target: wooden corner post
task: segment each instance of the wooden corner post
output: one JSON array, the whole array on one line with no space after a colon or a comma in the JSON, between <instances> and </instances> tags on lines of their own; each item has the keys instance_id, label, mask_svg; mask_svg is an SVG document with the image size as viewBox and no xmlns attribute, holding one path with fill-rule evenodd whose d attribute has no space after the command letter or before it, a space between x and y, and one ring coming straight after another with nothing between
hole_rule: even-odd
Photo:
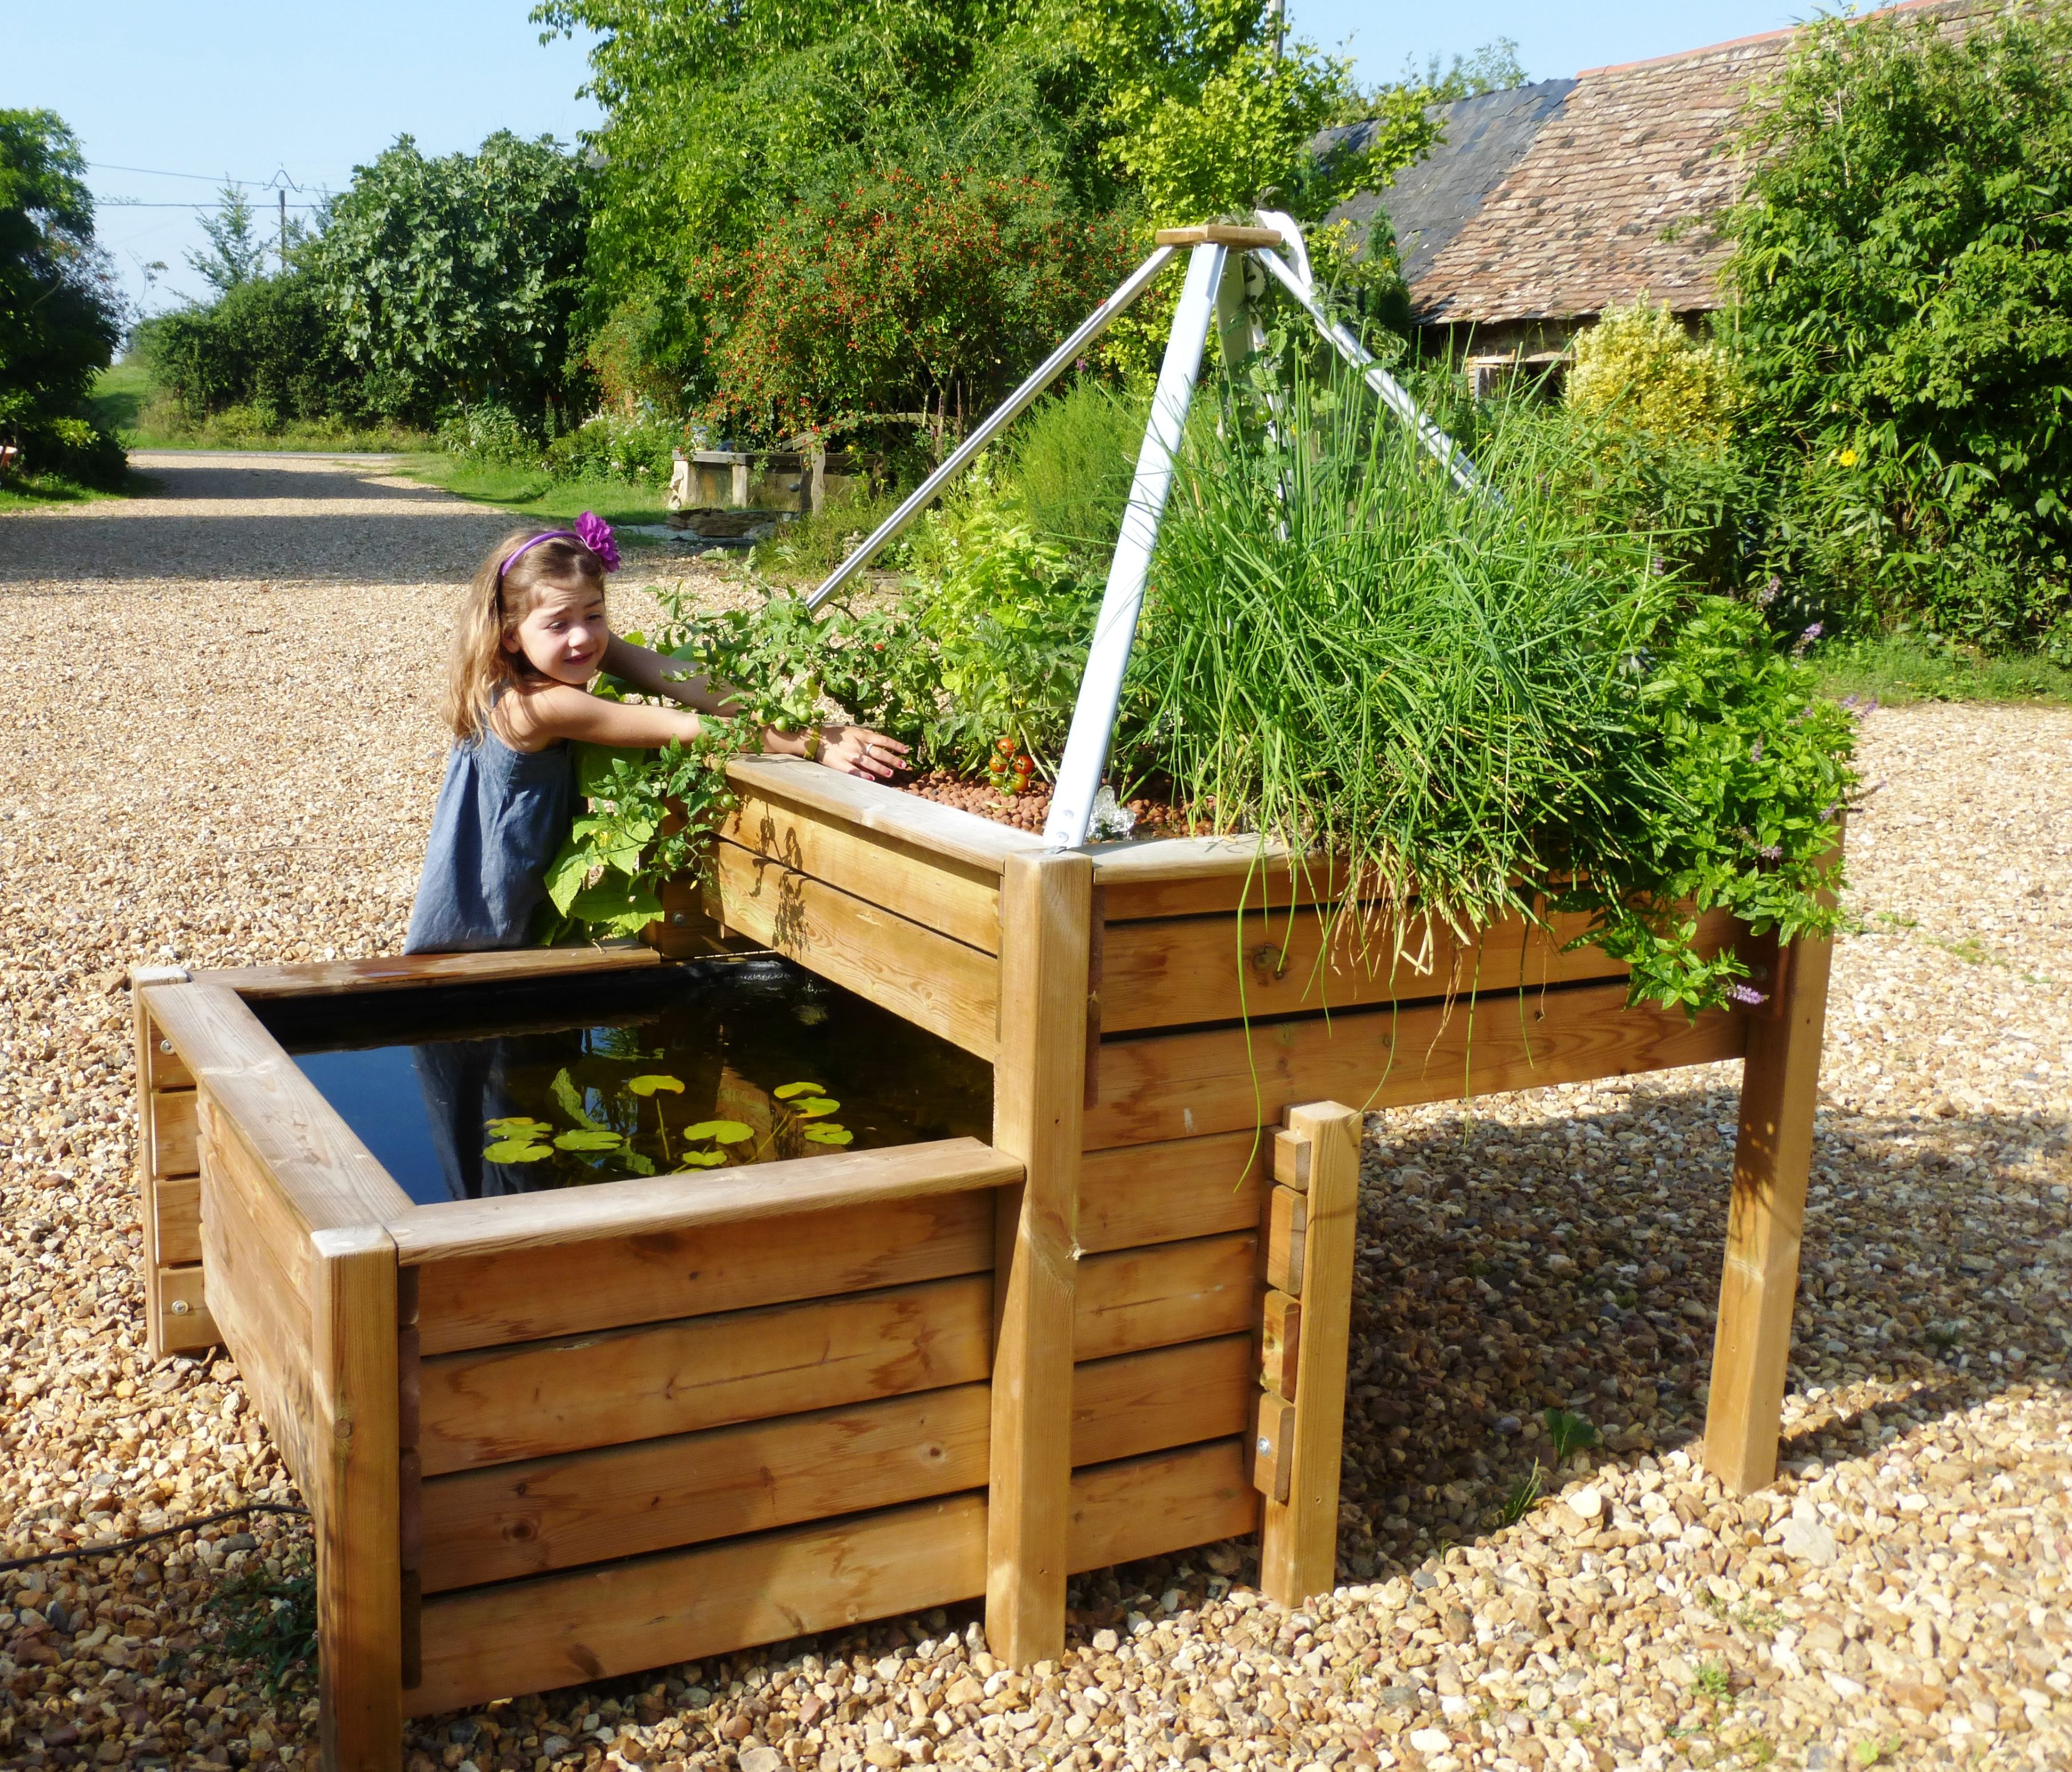
<instances>
[{"instance_id":1,"label":"wooden corner post","mask_svg":"<svg viewBox=\"0 0 2072 1772\"><path fill-rule=\"evenodd\" d=\"M402 1763L403 1619L399 1467L398 1263L396 1246L385 1230L372 1227L312 1232L313 1376L318 1416L308 1476L316 1536L322 1752L326 1772L399 1772Z\"/></svg>"},{"instance_id":2,"label":"wooden corner post","mask_svg":"<svg viewBox=\"0 0 2072 1772\"><path fill-rule=\"evenodd\" d=\"M1254 1470L1263 1500L1260 1588L1271 1600L1293 1607L1335 1585L1337 1531L1356 1233L1362 1116L1357 1109L1329 1102L1289 1109L1274 1148L1276 1186L1269 1198L1265 1359ZM1292 1396L1276 1388L1293 1379Z\"/></svg>"},{"instance_id":3,"label":"wooden corner post","mask_svg":"<svg viewBox=\"0 0 2072 1772\"><path fill-rule=\"evenodd\" d=\"M992 1652L1013 1667L1060 1657L1064 1646L1071 1455L1076 1215L1085 1075L1092 891L1092 859L1081 853L1050 853L1008 857L1001 890L1000 1013L994 1088L994 1145L1025 1166L1022 1186L1001 1190L995 1284L996 1340L992 1377L986 1630Z\"/></svg>"},{"instance_id":4,"label":"wooden corner post","mask_svg":"<svg viewBox=\"0 0 2072 1772\"><path fill-rule=\"evenodd\" d=\"M1749 1014L1726 1245L1706 1420L1704 1463L1729 1489L1742 1494L1767 1486L1774 1476L1807 1196L1832 942L1801 939L1782 955L1772 1013Z\"/></svg>"}]
</instances>

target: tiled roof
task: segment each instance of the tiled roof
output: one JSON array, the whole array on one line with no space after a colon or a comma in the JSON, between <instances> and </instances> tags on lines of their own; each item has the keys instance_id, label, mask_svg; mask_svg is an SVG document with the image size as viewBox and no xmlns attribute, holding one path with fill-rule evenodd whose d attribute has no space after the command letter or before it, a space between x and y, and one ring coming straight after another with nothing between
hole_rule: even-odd
<instances>
[{"instance_id":1,"label":"tiled roof","mask_svg":"<svg viewBox=\"0 0 2072 1772\"><path fill-rule=\"evenodd\" d=\"M1463 101L1445 107L1443 145L1385 193L1363 193L1333 213L1366 220L1379 204L1395 223L1417 322L1424 326L1576 319L1646 296L1683 312L1718 306L1718 275L1729 249L1711 223L1740 193L1745 170L1725 146L1729 126L1750 91L1776 76L1794 33L1787 31ZM1954 26L1979 0L1914 0L1892 10L1949 12Z\"/></svg>"}]
</instances>

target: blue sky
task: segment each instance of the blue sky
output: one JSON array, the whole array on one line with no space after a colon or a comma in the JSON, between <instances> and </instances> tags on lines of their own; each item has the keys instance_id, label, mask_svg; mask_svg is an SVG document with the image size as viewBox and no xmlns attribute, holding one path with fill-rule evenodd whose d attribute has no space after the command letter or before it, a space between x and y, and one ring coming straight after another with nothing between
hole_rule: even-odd
<instances>
[{"instance_id":1,"label":"blue sky","mask_svg":"<svg viewBox=\"0 0 2072 1772\"><path fill-rule=\"evenodd\" d=\"M133 294L154 309L204 290L183 256L203 241L189 204L213 204L212 185L227 173L246 182L272 215L276 194L257 188L285 175L290 204L349 181L352 169L408 131L429 154L472 148L497 128L570 140L596 119L594 108L574 95L585 75L584 45L561 40L542 47L526 0L351 0L293 6L225 0L197 6L113 0L51 6L0 0L0 105L56 109L81 138L102 206L98 227ZM1462 0L1442 7L1377 6L1355 0L1289 0L1293 32L1333 50L1347 46L1367 84L1397 74L1407 56L1465 55L1500 36L1515 39L1527 73L1536 80L1782 27L1814 9L1774 0L1597 0L1589 4ZM156 259L170 268L147 291L141 265Z\"/></svg>"}]
</instances>

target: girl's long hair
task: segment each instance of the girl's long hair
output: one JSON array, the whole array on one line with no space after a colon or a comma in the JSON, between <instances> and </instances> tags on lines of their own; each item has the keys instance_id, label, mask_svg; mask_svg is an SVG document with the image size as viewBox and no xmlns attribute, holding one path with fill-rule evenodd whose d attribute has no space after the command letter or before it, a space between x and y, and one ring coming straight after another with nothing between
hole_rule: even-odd
<instances>
[{"instance_id":1,"label":"girl's long hair","mask_svg":"<svg viewBox=\"0 0 2072 1772\"><path fill-rule=\"evenodd\" d=\"M521 655L505 651L503 642L528 612L538 589L546 586L565 586L578 582L602 594L606 582L601 563L588 548L572 537L554 537L531 548L499 578L499 564L540 531L520 528L504 536L483 557L468 586L457 622L450 653L442 715L457 740L478 744L487 731L490 711L500 692L536 673Z\"/></svg>"}]
</instances>

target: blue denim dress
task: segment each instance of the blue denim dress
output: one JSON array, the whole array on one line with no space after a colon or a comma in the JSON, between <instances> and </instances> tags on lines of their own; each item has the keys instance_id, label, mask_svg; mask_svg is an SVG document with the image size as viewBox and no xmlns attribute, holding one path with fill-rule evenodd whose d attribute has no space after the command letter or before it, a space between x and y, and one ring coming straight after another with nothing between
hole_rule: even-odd
<instances>
[{"instance_id":1,"label":"blue denim dress","mask_svg":"<svg viewBox=\"0 0 2072 1772\"><path fill-rule=\"evenodd\" d=\"M534 915L546 898L544 873L571 829L574 790L573 752L565 740L529 754L515 750L487 731L476 742L456 744L449 756L405 945L406 954L511 948L527 943Z\"/></svg>"}]
</instances>

